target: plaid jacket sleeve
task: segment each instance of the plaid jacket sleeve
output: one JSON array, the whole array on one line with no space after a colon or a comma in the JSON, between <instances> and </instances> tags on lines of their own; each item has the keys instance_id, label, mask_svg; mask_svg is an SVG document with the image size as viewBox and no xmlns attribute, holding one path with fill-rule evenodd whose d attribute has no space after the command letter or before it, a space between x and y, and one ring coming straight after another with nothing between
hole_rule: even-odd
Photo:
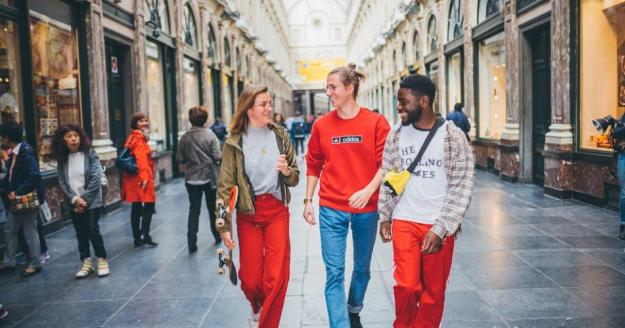
<instances>
[{"instance_id":1,"label":"plaid jacket sleeve","mask_svg":"<svg viewBox=\"0 0 625 328\"><path fill-rule=\"evenodd\" d=\"M470 146L464 133L453 124L448 124L448 135L445 141L445 164L447 173L448 187L440 214L431 230L442 238L456 233L470 203L473 186L474 170L474 157Z\"/></svg>"},{"instance_id":2,"label":"plaid jacket sleeve","mask_svg":"<svg viewBox=\"0 0 625 328\"><path fill-rule=\"evenodd\" d=\"M398 132L398 127L394 127L388 135L385 145L382 158L382 163L381 167L383 176L390 171L398 169L395 164L399 153ZM400 199L400 196L393 197L389 188L382 184L379 194L378 207L379 216L381 221L391 221L392 213Z\"/></svg>"}]
</instances>

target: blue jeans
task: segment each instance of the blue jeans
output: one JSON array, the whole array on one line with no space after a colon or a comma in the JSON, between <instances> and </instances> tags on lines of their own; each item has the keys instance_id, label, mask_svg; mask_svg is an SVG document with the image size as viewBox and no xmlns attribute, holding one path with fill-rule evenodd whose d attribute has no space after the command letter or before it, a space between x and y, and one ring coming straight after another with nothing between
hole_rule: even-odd
<instances>
[{"instance_id":1,"label":"blue jeans","mask_svg":"<svg viewBox=\"0 0 625 328\"><path fill-rule=\"evenodd\" d=\"M619 182L620 187L619 200L620 224L625 225L625 153L619 153L617 161L617 175Z\"/></svg>"},{"instance_id":2,"label":"blue jeans","mask_svg":"<svg viewBox=\"0 0 625 328\"><path fill-rule=\"evenodd\" d=\"M341 211L321 206L319 216L321 240L322 255L326 270L325 298L329 316L330 328L342 328L349 327L348 311L352 313L358 313L362 310L364 297L370 277L370 264L377 231L378 215L377 211L365 213L353 213ZM351 223L354 250L353 255L354 265L347 303L345 298L344 283L346 240L350 223Z\"/></svg>"}]
</instances>

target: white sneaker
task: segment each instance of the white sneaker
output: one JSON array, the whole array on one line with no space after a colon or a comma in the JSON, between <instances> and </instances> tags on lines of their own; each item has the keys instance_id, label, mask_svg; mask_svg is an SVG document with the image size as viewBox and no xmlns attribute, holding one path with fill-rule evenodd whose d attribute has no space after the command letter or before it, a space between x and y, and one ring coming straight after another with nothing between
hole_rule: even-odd
<instances>
[{"instance_id":1,"label":"white sneaker","mask_svg":"<svg viewBox=\"0 0 625 328\"><path fill-rule=\"evenodd\" d=\"M259 313L252 313L249 319L249 327L252 328L258 328L259 326L260 315L261 311L257 312Z\"/></svg>"},{"instance_id":2,"label":"white sneaker","mask_svg":"<svg viewBox=\"0 0 625 328\"><path fill-rule=\"evenodd\" d=\"M97 260L97 267L98 265L97 273L98 277L104 277L109 275L110 274L110 270L109 265L107 259L99 258Z\"/></svg>"},{"instance_id":3,"label":"white sneaker","mask_svg":"<svg viewBox=\"0 0 625 328\"><path fill-rule=\"evenodd\" d=\"M90 275L90 274L94 272L91 258L87 258L83 260L83 263L80 269L75 275L76 279L81 279L86 277Z\"/></svg>"}]
</instances>

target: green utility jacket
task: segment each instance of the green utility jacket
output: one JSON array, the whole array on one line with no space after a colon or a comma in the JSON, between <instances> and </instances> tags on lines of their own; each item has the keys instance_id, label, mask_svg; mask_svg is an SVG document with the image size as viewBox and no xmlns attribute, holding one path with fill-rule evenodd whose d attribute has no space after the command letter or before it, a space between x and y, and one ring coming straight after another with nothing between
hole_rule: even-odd
<instances>
[{"instance_id":1,"label":"green utility jacket","mask_svg":"<svg viewBox=\"0 0 625 328\"><path fill-rule=\"evenodd\" d=\"M233 133L226 140L224 146L219 180L217 192L217 203L228 203L230 196L230 190L234 185L238 186L239 192L236 208L238 212L249 214L255 214L255 201L254 189L245 171L245 160L242 148L242 134L238 133ZM279 186L285 207L290 201L291 196L288 187L293 187L297 185L299 181L299 171L296 162L295 154L287 132L284 128L271 123L269 128L276 133L280 154L284 154L289 164L290 172L290 176L285 176L279 173ZM220 233L230 231L231 223L230 215L227 216L226 223L223 227L218 228ZM271 167L267 170L274 170L276 167Z\"/></svg>"}]
</instances>

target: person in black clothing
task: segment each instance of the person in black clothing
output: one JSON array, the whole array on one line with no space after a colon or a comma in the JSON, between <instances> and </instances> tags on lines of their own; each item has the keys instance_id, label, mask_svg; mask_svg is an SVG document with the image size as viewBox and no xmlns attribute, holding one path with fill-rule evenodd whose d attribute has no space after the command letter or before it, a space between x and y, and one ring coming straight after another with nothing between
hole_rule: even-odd
<instances>
[{"instance_id":1,"label":"person in black clothing","mask_svg":"<svg viewBox=\"0 0 625 328\"><path fill-rule=\"evenodd\" d=\"M456 103L454 106L454 111L450 113L446 116L446 120L451 121L464 132L467 137L471 127L467 116L463 112L463 103Z\"/></svg>"},{"instance_id":2,"label":"person in black clothing","mask_svg":"<svg viewBox=\"0 0 625 328\"><path fill-rule=\"evenodd\" d=\"M217 116L214 123L210 128L217 137L219 140L222 147L228 134L227 128L226 127L221 120L221 118Z\"/></svg>"},{"instance_id":3,"label":"person in black clothing","mask_svg":"<svg viewBox=\"0 0 625 328\"><path fill-rule=\"evenodd\" d=\"M617 176L619 183L620 188L619 199L619 207L620 221L619 238L625 241L625 153L623 149L618 149L615 144L615 149L617 157ZM621 118L618 124L614 125L613 136L615 143L625 141L625 113Z\"/></svg>"}]
</instances>

